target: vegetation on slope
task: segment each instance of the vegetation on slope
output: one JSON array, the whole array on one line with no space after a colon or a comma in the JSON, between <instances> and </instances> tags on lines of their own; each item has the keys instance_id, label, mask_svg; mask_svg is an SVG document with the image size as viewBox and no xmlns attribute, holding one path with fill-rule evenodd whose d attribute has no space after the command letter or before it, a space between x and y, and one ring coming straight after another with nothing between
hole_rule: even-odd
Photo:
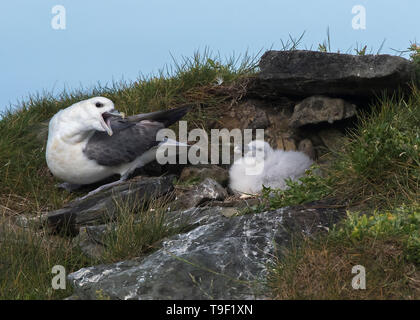
<instances>
[{"instance_id":1,"label":"vegetation on slope","mask_svg":"<svg viewBox=\"0 0 420 320\"><path fill-rule=\"evenodd\" d=\"M328 197L334 199L335 203L349 207L348 218L327 233L313 238L300 239L272 269L269 281L275 299L420 299L420 213L419 202L420 162L419 156L420 136L418 125L420 121L420 90L414 87L412 96L407 99L383 98L372 109L372 113L359 115L359 125L350 135L342 151L334 156L332 164L325 169L326 177L322 178L310 174L301 180L301 184L289 182L289 190L265 190L264 196L266 208L276 208L295 203L302 203ZM366 290L353 290L351 269L360 264L366 269Z\"/></svg>"},{"instance_id":2,"label":"vegetation on slope","mask_svg":"<svg viewBox=\"0 0 420 320\"><path fill-rule=\"evenodd\" d=\"M404 207L391 210L377 211L368 214L350 213L340 226L314 238L305 238L298 241L272 266L268 282L271 288L274 299L420 299L420 274L419 267L420 239L419 235L420 225L420 212L418 206L410 207ZM352 279L357 275L351 272L354 266L361 266L365 268L366 281L365 288L356 290L352 287Z\"/></svg>"},{"instance_id":3,"label":"vegetation on slope","mask_svg":"<svg viewBox=\"0 0 420 320\"><path fill-rule=\"evenodd\" d=\"M235 80L253 73L256 67L257 57L243 56L224 60L206 50L203 54L196 53L193 58L185 58L180 62L176 62L173 70L161 71L159 75L140 79L133 83L118 83L108 87L97 87L90 90L64 92L57 97L46 94L31 97L16 109L7 111L0 122L0 299L57 299L69 296L71 290L51 290L52 267L57 264L63 265L68 273L99 262L109 262L140 255L153 249L157 241L175 232L174 228L168 225L166 217L157 203L152 213L147 206L133 210L132 206L121 204L120 214L116 222L119 227L112 232L106 240L107 248L102 261L95 261L86 257L66 237L50 236L46 230L33 227L22 229L13 224L13 218L22 215L36 216L58 208L76 196L56 187L58 181L50 173L45 162L45 153L47 121L59 110L79 101L92 96L104 96L110 98L118 109L128 115L170 108L185 104L193 104L196 108L186 116L189 127L205 127L209 120L217 119L218 110L234 99L234 93L237 89L232 86Z\"/></svg>"},{"instance_id":4,"label":"vegetation on slope","mask_svg":"<svg viewBox=\"0 0 420 320\"><path fill-rule=\"evenodd\" d=\"M357 205L358 214L354 207L342 224L325 234L312 238L299 240L272 269L268 282L275 298L418 298L419 286L418 258L419 242L418 187L419 171L419 129L420 91L415 88L410 99L386 98L379 101L372 114L361 115L359 127L351 133L342 153L336 155L332 166L325 169L326 175L322 177L312 174L302 179L301 183L289 183L290 188L285 191L265 189L263 197L266 203L256 211L297 204L329 197L341 204L351 206ZM175 64L174 70L128 84L120 83L84 91L64 92L58 97L47 95L31 97L16 110L6 112L0 124L0 299L54 299L66 297L71 291L51 290L51 268L57 264L63 264L68 272L99 262L85 257L66 238L48 235L45 230L32 227L24 229L8 223L9 219L22 214L36 215L59 207L75 196L56 188L57 181L50 174L45 163L45 139L38 134L46 129L45 123L53 114L77 101L96 95L105 96L113 100L120 111L131 114L169 108L188 103L197 106L188 117L189 126L205 127L209 120L217 118L218 109L231 102L237 92L231 85L255 71L255 60L246 56L242 61L231 59L224 62L205 53ZM105 255L107 262L143 254L153 249L157 241L175 231L166 224L165 215L158 210L155 216L149 210L141 224L135 224L131 209L122 207L121 218L117 223L120 227L106 240L109 248ZM351 267L357 264L365 265L367 272L367 291L351 290ZM413 61L419 63L420 52L418 47L411 47ZM223 91L215 89L222 79ZM131 233L143 235L132 241Z\"/></svg>"}]
</instances>

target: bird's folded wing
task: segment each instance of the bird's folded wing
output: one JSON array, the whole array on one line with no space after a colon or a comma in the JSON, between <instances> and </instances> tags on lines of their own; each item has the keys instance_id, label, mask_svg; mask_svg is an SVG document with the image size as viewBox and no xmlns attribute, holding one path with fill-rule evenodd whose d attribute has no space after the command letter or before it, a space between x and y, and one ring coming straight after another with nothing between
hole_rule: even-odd
<instances>
[{"instance_id":1,"label":"bird's folded wing","mask_svg":"<svg viewBox=\"0 0 420 320\"><path fill-rule=\"evenodd\" d=\"M154 121L162 123L167 127L171 125L183 117L191 108L191 106L182 106L184 107L173 108L175 109L162 110L154 112L149 113L139 114L127 117L126 120L131 123L134 122L138 122L143 120L147 120Z\"/></svg>"},{"instance_id":2,"label":"bird's folded wing","mask_svg":"<svg viewBox=\"0 0 420 320\"><path fill-rule=\"evenodd\" d=\"M114 120L110 123L114 133L111 137L107 133L97 131L89 140L84 150L85 155L90 159L96 161L99 165L110 166L114 166L133 161L151 148L159 144L161 142L156 140L156 135L159 130L165 127L163 123L152 121L142 121L135 123L123 120Z\"/></svg>"}]
</instances>

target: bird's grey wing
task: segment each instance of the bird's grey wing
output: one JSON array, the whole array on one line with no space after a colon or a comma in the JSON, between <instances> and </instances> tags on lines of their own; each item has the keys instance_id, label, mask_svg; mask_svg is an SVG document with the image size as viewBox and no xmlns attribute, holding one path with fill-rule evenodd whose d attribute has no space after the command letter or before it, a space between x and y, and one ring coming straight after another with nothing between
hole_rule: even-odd
<instances>
[{"instance_id":1,"label":"bird's grey wing","mask_svg":"<svg viewBox=\"0 0 420 320\"><path fill-rule=\"evenodd\" d=\"M122 121L120 122L114 122L113 130L116 129L113 135L111 136L104 132L97 131L89 140L83 152L89 159L94 160L100 165L109 166L114 166L125 163L131 162L154 146L158 145L161 141L156 141L156 133L165 126L161 122L141 121L135 124Z\"/></svg>"},{"instance_id":2,"label":"bird's grey wing","mask_svg":"<svg viewBox=\"0 0 420 320\"><path fill-rule=\"evenodd\" d=\"M154 121L162 123L167 127L173 124L177 121L181 119L193 106L184 106L181 107L165 110L158 111L149 113L133 115L134 116L129 116L125 119L129 122L138 122L143 120L147 120Z\"/></svg>"}]
</instances>

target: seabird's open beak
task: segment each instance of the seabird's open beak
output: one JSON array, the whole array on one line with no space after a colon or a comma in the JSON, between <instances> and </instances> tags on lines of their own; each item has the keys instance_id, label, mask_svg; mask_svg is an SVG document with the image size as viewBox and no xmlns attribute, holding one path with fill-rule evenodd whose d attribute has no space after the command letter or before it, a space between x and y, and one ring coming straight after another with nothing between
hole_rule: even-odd
<instances>
[{"instance_id":1,"label":"seabird's open beak","mask_svg":"<svg viewBox=\"0 0 420 320\"><path fill-rule=\"evenodd\" d=\"M109 136L112 136L113 132L111 126L111 121L112 117L119 117L124 118L124 114L114 109L107 112L102 113L102 119L103 117L102 125L104 129L105 129Z\"/></svg>"}]
</instances>

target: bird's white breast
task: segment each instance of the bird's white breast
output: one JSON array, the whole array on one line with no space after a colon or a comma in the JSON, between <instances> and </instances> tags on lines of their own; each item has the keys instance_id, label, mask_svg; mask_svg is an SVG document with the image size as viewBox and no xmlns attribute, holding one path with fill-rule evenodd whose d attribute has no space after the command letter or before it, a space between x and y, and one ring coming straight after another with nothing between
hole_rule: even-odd
<instances>
[{"instance_id":1,"label":"bird's white breast","mask_svg":"<svg viewBox=\"0 0 420 320\"><path fill-rule=\"evenodd\" d=\"M47 147L46 158L48 166L54 176L67 182L78 184L89 184L103 179L111 175L109 168L99 165L94 161L89 159L83 154L83 150L85 143L76 144L74 145L66 143L59 138L52 138Z\"/></svg>"},{"instance_id":2,"label":"bird's white breast","mask_svg":"<svg viewBox=\"0 0 420 320\"><path fill-rule=\"evenodd\" d=\"M55 115L50 123L46 154L47 165L54 176L64 181L76 184L89 184L103 179L113 174L112 168L99 165L94 161L89 159L84 155L83 151L88 141L88 136L78 140L77 136L69 134L69 124L65 125L66 130L63 129L64 126L59 122L59 118Z\"/></svg>"}]
</instances>

